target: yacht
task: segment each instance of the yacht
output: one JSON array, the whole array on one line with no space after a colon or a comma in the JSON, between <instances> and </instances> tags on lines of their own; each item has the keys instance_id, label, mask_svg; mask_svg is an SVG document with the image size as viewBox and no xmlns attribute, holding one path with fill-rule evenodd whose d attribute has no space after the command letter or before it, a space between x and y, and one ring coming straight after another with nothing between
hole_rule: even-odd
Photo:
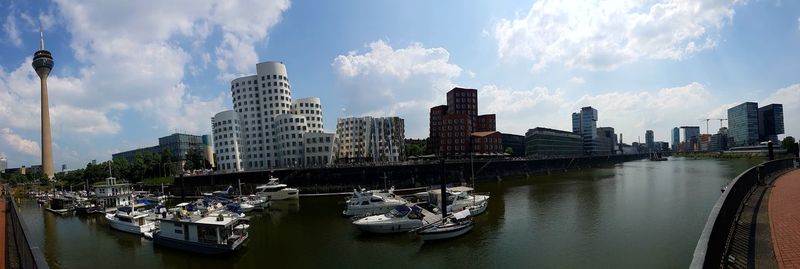
<instances>
[{"instance_id":1,"label":"yacht","mask_svg":"<svg viewBox=\"0 0 800 269\"><path fill-rule=\"evenodd\" d=\"M267 184L257 186L255 195L265 198L269 201L295 199L299 199L299 190L295 188L291 188L284 184L279 183L277 178L271 177Z\"/></svg>"},{"instance_id":2,"label":"yacht","mask_svg":"<svg viewBox=\"0 0 800 269\"><path fill-rule=\"evenodd\" d=\"M244 218L241 218L236 215L219 213L209 216L199 216L195 215L185 216L180 216L176 215L171 218L159 218L160 224L160 229L152 235L154 244L186 251L204 254L222 254L231 253L241 248L245 243L249 236L248 231L249 226Z\"/></svg>"},{"instance_id":3,"label":"yacht","mask_svg":"<svg viewBox=\"0 0 800 269\"><path fill-rule=\"evenodd\" d=\"M362 190L360 191L354 189L353 194L346 202L346 209L341 213L345 216L361 216L378 214L382 214L388 212L398 206L405 205L406 201L402 200L395 196L392 189L388 192L378 192Z\"/></svg>"},{"instance_id":4,"label":"yacht","mask_svg":"<svg viewBox=\"0 0 800 269\"><path fill-rule=\"evenodd\" d=\"M381 215L368 216L352 222L355 227L362 231L372 233L378 233L382 234L391 233L407 232L423 225L424 216L420 208L415 205L412 206L402 205L396 207L389 212Z\"/></svg>"},{"instance_id":5,"label":"yacht","mask_svg":"<svg viewBox=\"0 0 800 269\"><path fill-rule=\"evenodd\" d=\"M121 231L140 235L152 231L156 228L156 223L147 218L149 214L137 211L130 207L120 207L114 214L108 213L105 216L112 228Z\"/></svg>"},{"instance_id":6,"label":"yacht","mask_svg":"<svg viewBox=\"0 0 800 269\"><path fill-rule=\"evenodd\" d=\"M417 234L425 241L442 240L457 237L467 233L473 228L474 224L470 217L470 212L467 208L462 211L457 212L445 218L440 222L429 225L417 230Z\"/></svg>"},{"instance_id":7,"label":"yacht","mask_svg":"<svg viewBox=\"0 0 800 269\"><path fill-rule=\"evenodd\" d=\"M448 202L447 211L450 212L454 212L461 211L466 208L469 208L472 216L475 216L484 213L488 206L490 195L488 194L481 194L473 193L474 189L470 187L461 186L457 187L446 188ZM418 198L429 201L436 201L440 200L441 194L441 190L429 190L431 191L417 193L414 195Z\"/></svg>"}]
</instances>

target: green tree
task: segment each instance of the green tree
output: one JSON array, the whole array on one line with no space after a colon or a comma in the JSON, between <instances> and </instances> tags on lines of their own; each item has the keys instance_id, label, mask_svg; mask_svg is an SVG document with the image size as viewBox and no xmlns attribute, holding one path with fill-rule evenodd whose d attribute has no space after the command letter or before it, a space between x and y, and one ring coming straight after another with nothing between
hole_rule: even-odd
<instances>
[{"instance_id":1,"label":"green tree","mask_svg":"<svg viewBox=\"0 0 800 269\"><path fill-rule=\"evenodd\" d=\"M786 136L781 142L781 147L785 149L789 149L791 145L796 143L796 139L795 138L791 136Z\"/></svg>"},{"instance_id":2,"label":"green tree","mask_svg":"<svg viewBox=\"0 0 800 269\"><path fill-rule=\"evenodd\" d=\"M513 155L514 154L514 150L510 147L506 147L504 153L505 153L509 155Z\"/></svg>"},{"instance_id":3,"label":"green tree","mask_svg":"<svg viewBox=\"0 0 800 269\"><path fill-rule=\"evenodd\" d=\"M185 155L185 159L184 170L190 171L196 169L200 169L204 168L203 159L198 150L194 148L189 148L191 149L188 149Z\"/></svg>"}]
</instances>

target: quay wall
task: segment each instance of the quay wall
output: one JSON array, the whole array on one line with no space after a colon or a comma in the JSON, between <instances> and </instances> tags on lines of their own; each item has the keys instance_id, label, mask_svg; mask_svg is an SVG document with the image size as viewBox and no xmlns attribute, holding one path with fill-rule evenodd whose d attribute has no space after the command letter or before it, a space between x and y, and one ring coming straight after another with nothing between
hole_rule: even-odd
<instances>
[{"instance_id":1,"label":"quay wall","mask_svg":"<svg viewBox=\"0 0 800 269\"><path fill-rule=\"evenodd\" d=\"M194 196L206 192L224 189L230 185L237 189L238 182L242 183L242 193L252 193L257 185L266 183L270 175L279 178L281 182L293 187L299 187L304 194L339 192L349 192L356 186L373 189L383 188L384 184L398 188L422 187L440 184L443 167L439 161L431 161L426 163L343 167L288 169L194 176L178 177L168 191L173 195L182 196ZM471 162L467 160L450 160L445 163L448 184L468 182L474 168L476 181L497 181L509 177L529 176L604 166L647 158L648 154L637 154L635 155L619 155L533 160L514 159L502 160L494 159L488 160L482 159Z\"/></svg>"}]
</instances>

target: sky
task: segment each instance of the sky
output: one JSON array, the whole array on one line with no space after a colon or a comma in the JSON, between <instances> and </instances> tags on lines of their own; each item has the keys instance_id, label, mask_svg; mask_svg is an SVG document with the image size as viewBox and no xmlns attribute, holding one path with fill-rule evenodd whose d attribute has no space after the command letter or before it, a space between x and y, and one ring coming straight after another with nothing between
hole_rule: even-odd
<instances>
[{"instance_id":1,"label":"sky","mask_svg":"<svg viewBox=\"0 0 800 269\"><path fill-rule=\"evenodd\" d=\"M787 135L800 135L800 76L800 1L692 0L599 1L567 0L511 1L267 1L177 0L173 1L37 0L22 1L0 0L0 147L12 167L41 163L40 137L39 82L30 62L39 45L39 29L44 29L45 47L53 53L55 65L48 80L55 165L66 164L68 169L80 168L92 160L109 160L113 153L157 144L157 138L176 132L211 134L210 118L219 111L231 109L230 79L255 73L256 62L284 61L293 85L293 98L321 97L325 130L333 133L337 118L349 116L398 116L405 119L407 138L427 138L429 107L445 103L445 93L455 86L478 89L480 114L496 113L498 132L521 134L534 126L571 130L571 113L589 105L599 110L598 126L613 126L626 143L644 139L645 130L654 130L656 140L669 141L671 127L688 125L700 127L706 133L706 119L727 118L726 109L746 101L783 104ZM717 119L708 122L711 134L721 126Z\"/></svg>"}]
</instances>

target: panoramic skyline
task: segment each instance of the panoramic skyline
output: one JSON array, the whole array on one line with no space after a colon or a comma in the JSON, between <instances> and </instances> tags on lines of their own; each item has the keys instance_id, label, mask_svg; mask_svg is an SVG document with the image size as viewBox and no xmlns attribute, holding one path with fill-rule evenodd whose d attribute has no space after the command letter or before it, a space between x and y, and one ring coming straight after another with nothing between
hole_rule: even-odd
<instances>
[{"instance_id":1,"label":"panoramic skyline","mask_svg":"<svg viewBox=\"0 0 800 269\"><path fill-rule=\"evenodd\" d=\"M332 132L338 117L367 115L403 117L406 121L406 138L426 138L429 108L444 102L444 93L455 86L478 89L479 113L497 113L497 131L519 134L537 126L570 130L570 114L586 105L598 109L598 126L613 126L627 144L644 138L644 130L654 130L656 141L669 141L671 127L694 124L706 133L704 118L725 118L727 108L748 101L784 104L787 135L797 135L800 127L792 116L800 113L800 51L800 3L787 1L619 1L588 3L581 1L491 2L466 6L454 1L430 3L415 0L402 6L365 1L333 3L275 1L135 3L60 0L56 1L13 1L1 9L3 32L0 44L0 151L9 157L9 166L40 164L39 80L29 64L38 45L40 23L45 32L46 46L58 60L48 79L56 168L65 162L70 169L81 167L93 159L108 160L113 153L156 143L157 138L176 131L210 135L212 115L231 107L230 79L255 73L256 62L279 61L286 63L295 98L319 96L323 105L325 131ZM717 120L709 123L713 134L720 125Z\"/></svg>"}]
</instances>

